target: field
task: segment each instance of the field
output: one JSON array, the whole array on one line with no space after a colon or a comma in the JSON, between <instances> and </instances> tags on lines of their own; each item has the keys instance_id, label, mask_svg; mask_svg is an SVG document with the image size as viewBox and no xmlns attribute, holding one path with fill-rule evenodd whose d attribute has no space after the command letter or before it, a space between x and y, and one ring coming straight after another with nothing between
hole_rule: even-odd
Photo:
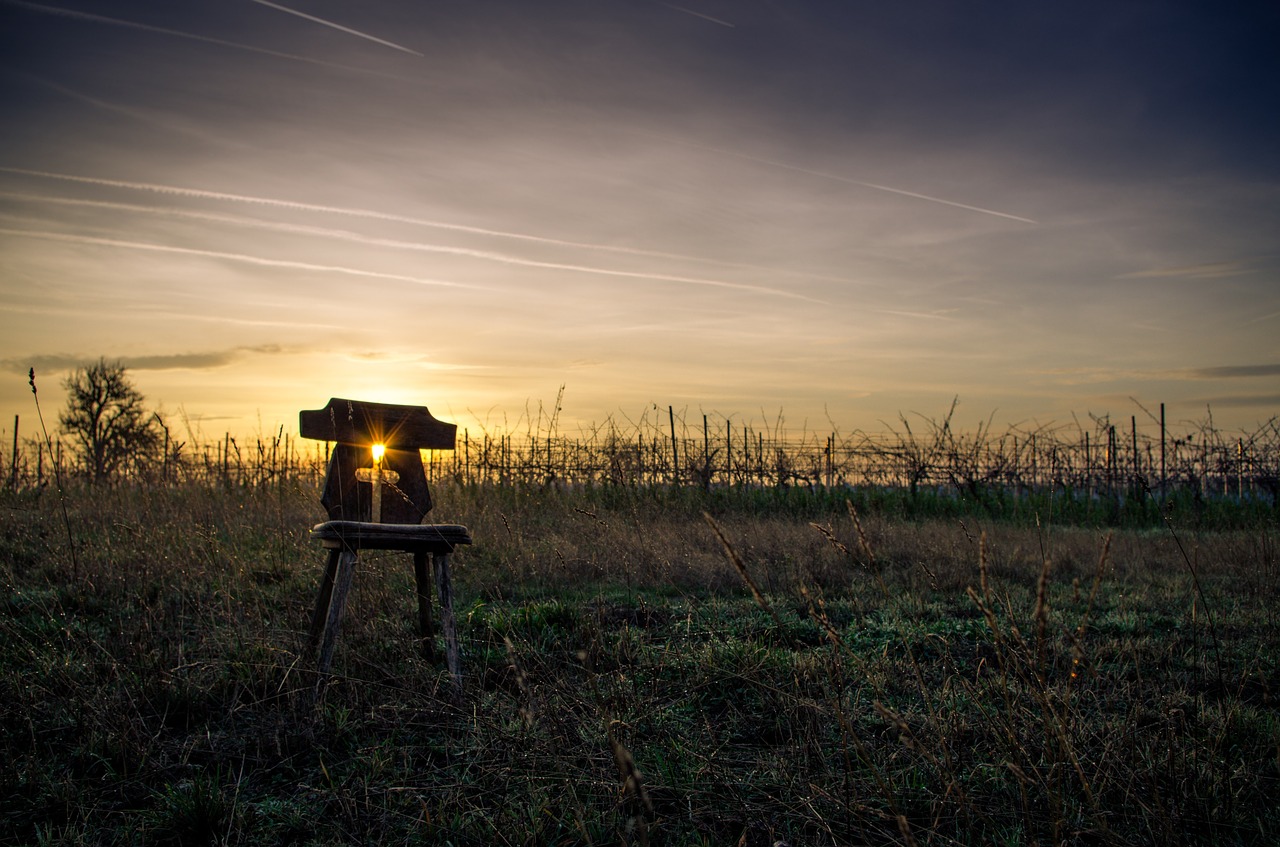
<instances>
[{"instance_id":1,"label":"field","mask_svg":"<svg viewBox=\"0 0 1280 847\"><path fill-rule=\"evenodd\" d=\"M300 652L323 557L306 532L322 515L308 474L238 481L211 476L196 481L90 487L20 486L0 494L0 843L47 844L929 844L1263 844L1280 842L1280 553L1274 504L1160 505L1149 490L1140 511L1069 509L1027 496L972 503L919 491L780 487L571 484L436 478L434 521L467 523L477 541L454 558L465 680L457 695L442 665L421 657L408 557L365 555L329 681L320 687Z\"/></svg>"}]
</instances>

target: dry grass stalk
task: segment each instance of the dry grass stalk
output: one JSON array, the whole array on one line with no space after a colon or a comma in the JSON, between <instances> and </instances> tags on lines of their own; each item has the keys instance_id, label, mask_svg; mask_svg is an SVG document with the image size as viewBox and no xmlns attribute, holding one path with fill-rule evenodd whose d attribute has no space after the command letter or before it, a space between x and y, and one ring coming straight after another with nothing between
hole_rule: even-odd
<instances>
[{"instance_id":1,"label":"dry grass stalk","mask_svg":"<svg viewBox=\"0 0 1280 847\"><path fill-rule=\"evenodd\" d=\"M624 807L629 809L628 828L634 832L637 842L643 847L649 843L649 821L656 816L654 806L645 783L643 775L638 768L630 751L617 736L616 730L620 724L615 720L610 723L608 730L608 737L618 770L620 782L620 793Z\"/></svg>"},{"instance_id":2,"label":"dry grass stalk","mask_svg":"<svg viewBox=\"0 0 1280 847\"><path fill-rule=\"evenodd\" d=\"M782 626L781 619L763 595L749 573L744 563L717 522L712 518L710 514L704 511L703 517L719 541L728 559L750 591L755 601L759 607L770 615L778 626Z\"/></svg>"}]
</instances>

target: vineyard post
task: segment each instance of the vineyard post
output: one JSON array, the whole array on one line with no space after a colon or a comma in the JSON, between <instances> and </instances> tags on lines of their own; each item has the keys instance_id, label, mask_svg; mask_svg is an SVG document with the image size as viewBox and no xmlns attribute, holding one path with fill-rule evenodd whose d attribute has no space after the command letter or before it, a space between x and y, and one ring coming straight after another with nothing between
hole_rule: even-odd
<instances>
[{"instance_id":1,"label":"vineyard post","mask_svg":"<svg viewBox=\"0 0 1280 847\"><path fill-rule=\"evenodd\" d=\"M1243 501L1243 490L1244 470L1245 466L1244 455L1243 440L1238 438L1237 441L1237 496L1240 501Z\"/></svg>"},{"instance_id":2,"label":"vineyard post","mask_svg":"<svg viewBox=\"0 0 1280 847\"><path fill-rule=\"evenodd\" d=\"M1116 448L1117 441L1116 436L1116 430L1114 425L1109 425L1107 433L1108 437L1107 456L1107 487L1109 495L1114 494L1117 463Z\"/></svg>"},{"instance_id":3,"label":"vineyard post","mask_svg":"<svg viewBox=\"0 0 1280 847\"><path fill-rule=\"evenodd\" d=\"M13 446L11 456L10 482L11 488L16 489L17 483L18 460L19 438L19 415L15 414L13 434Z\"/></svg>"},{"instance_id":4,"label":"vineyard post","mask_svg":"<svg viewBox=\"0 0 1280 847\"><path fill-rule=\"evenodd\" d=\"M1021 497L1023 493L1023 486L1024 480L1021 468L1022 464L1020 455L1018 438L1014 435L1013 440L1013 449L1012 456L1015 463L1014 468L1014 474L1017 481L1015 488L1015 496Z\"/></svg>"},{"instance_id":5,"label":"vineyard post","mask_svg":"<svg viewBox=\"0 0 1280 847\"><path fill-rule=\"evenodd\" d=\"M1034 493L1038 488L1039 482L1039 472L1037 460L1036 443L1036 437L1034 433L1030 437L1029 441L1030 459L1031 469L1030 467L1031 489Z\"/></svg>"},{"instance_id":6,"label":"vineyard post","mask_svg":"<svg viewBox=\"0 0 1280 847\"><path fill-rule=\"evenodd\" d=\"M703 471L704 479L704 485L709 491L712 476L709 457L709 435L707 414L703 414L704 444L704 467Z\"/></svg>"},{"instance_id":7,"label":"vineyard post","mask_svg":"<svg viewBox=\"0 0 1280 847\"><path fill-rule=\"evenodd\" d=\"M758 436L758 453L757 455L758 469L760 476L760 484L764 485L763 441L763 433L761 432L757 434Z\"/></svg>"},{"instance_id":8,"label":"vineyard post","mask_svg":"<svg viewBox=\"0 0 1280 847\"><path fill-rule=\"evenodd\" d=\"M824 454L825 462L824 474L825 478L825 484L828 488L832 487L832 445L833 435L828 435L826 442Z\"/></svg>"},{"instance_id":9,"label":"vineyard post","mask_svg":"<svg viewBox=\"0 0 1280 847\"><path fill-rule=\"evenodd\" d=\"M1131 433L1133 457L1133 473L1135 490L1135 494L1141 472L1136 425L1136 416L1131 416Z\"/></svg>"},{"instance_id":10,"label":"vineyard post","mask_svg":"<svg viewBox=\"0 0 1280 847\"><path fill-rule=\"evenodd\" d=\"M1160 407L1160 488L1162 500L1167 494L1166 432L1165 403L1161 402Z\"/></svg>"},{"instance_id":11,"label":"vineyard post","mask_svg":"<svg viewBox=\"0 0 1280 847\"><path fill-rule=\"evenodd\" d=\"M1096 492L1096 476L1094 470L1094 458L1092 454L1090 439L1090 434L1086 430L1085 435L1085 457L1087 477L1087 484L1088 492L1091 498Z\"/></svg>"},{"instance_id":12,"label":"vineyard post","mask_svg":"<svg viewBox=\"0 0 1280 847\"><path fill-rule=\"evenodd\" d=\"M669 404L669 419L672 449L673 462L672 467L672 483L678 482L678 454L676 437L674 425L674 420L673 407Z\"/></svg>"},{"instance_id":13,"label":"vineyard post","mask_svg":"<svg viewBox=\"0 0 1280 847\"><path fill-rule=\"evenodd\" d=\"M732 448L731 444L732 440L732 422L726 417L726 480L727 484L732 485Z\"/></svg>"}]
</instances>

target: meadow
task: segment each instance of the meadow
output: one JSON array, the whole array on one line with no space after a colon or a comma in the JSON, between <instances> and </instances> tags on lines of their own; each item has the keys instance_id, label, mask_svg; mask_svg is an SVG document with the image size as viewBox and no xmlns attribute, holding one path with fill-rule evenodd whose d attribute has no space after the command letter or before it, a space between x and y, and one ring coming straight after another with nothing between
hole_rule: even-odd
<instances>
[{"instance_id":1,"label":"meadow","mask_svg":"<svg viewBox=\"0 0 1280 847\"><path fill-rule=\"evenodd\" d=\"M0 842L19 844L779 844L1265 844L1280 841L1280 555L1275 500L1129 482L1072 494L1063 486L876 486L776 480L768 487L694 477L684 483L568 480L506 457L507 477L434 469L435 522L468 524L477 542L453 558L465 677L460 694L417 640L410 559L369 553L362 559L330 680L320 686L301 650L323 559L307 530L320 519L314 463L228 463L229 441L200 467L168 466L109 487L35 481L0 492Z\"/></svg>"}]
</instances>

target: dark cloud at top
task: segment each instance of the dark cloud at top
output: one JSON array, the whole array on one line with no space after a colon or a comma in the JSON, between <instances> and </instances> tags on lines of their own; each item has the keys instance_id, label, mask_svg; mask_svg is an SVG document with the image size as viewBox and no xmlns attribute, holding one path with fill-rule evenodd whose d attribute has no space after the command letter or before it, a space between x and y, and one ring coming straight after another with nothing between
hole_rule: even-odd
<instances>
[{"instance_id":1,"label":"dark cloud at top","mask_svg":"<svg viewBox=\"0 0 1280 847\"><path fill-rule=\"evenodd\" d=\"M691 129L717 114L735 116L763 134L787 137L802 151L808 138L893 133L959 146L993 142L1104 171L1207 166L1280 175L1280 61L1280 8L1264 4L1228 6L1183 2L1069 4L701 3L685 7L735 24L729 29L656 3L538 3L536 14L516 0L445 4L298 2L297 9L425 52L422 58L397 54L387 48L257 4L112 3L107 11L99 5L66 0L42 5L92 13L138 24L137 29L33 11L32 4L1 3L0 66L46 74L56 81L73 85L80 71L107 64L117 75L147 82L148 96L161 99L195 84L211 117L226 109L216 89L229 78L210 64L235 53L232 47L188 42L141 26L169 29L249 47L396 74L421 95L431 92L442 112L504 104L524 109L577 107L687 121ZM295 66L281 56L241 53L233 61L263 78L311 75L339 84L353 75L339 68ZM161 77L139 60L148 54L168 66ZM35 99L10 105L38 109L46 96Z\"/></svg>"}]
</instances>

